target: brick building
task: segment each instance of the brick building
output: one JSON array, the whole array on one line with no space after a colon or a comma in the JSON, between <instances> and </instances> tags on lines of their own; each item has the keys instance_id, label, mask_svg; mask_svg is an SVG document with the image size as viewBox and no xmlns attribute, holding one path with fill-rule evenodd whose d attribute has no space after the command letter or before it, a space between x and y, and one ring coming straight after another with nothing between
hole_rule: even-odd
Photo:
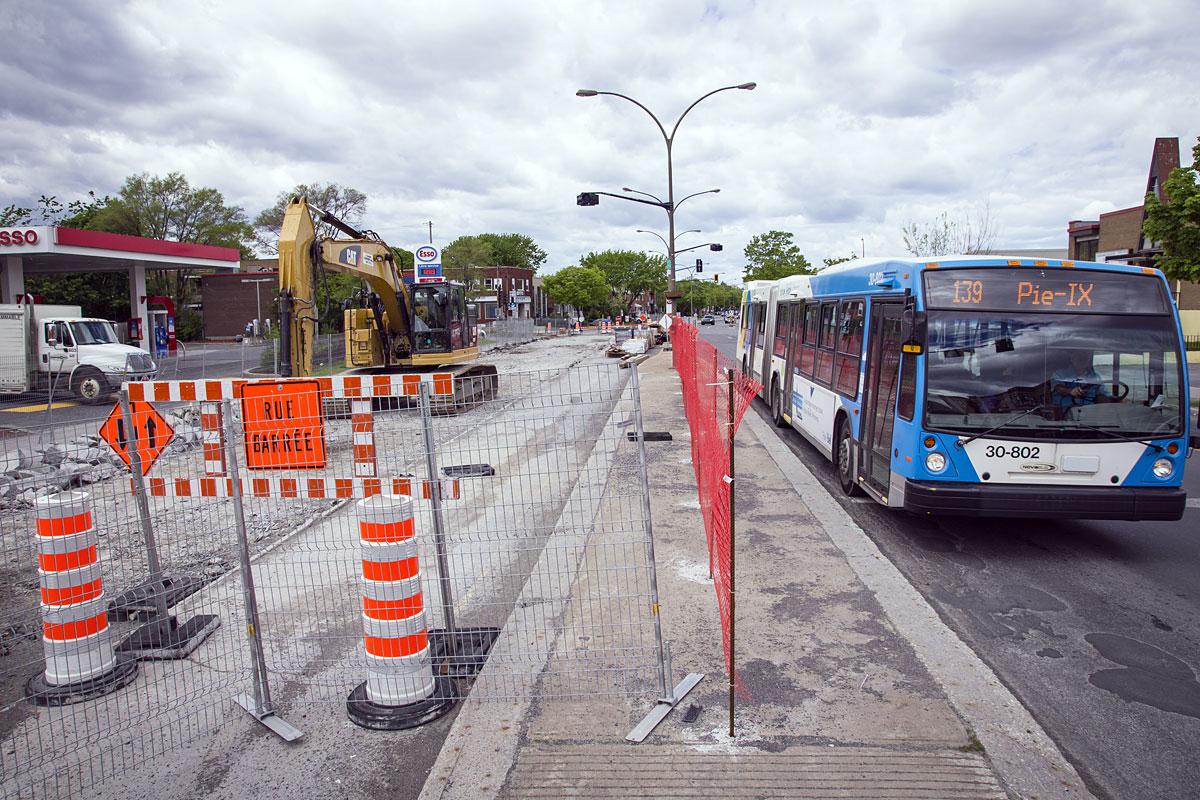
<instances>
[{"instance_id":1,"label":"brick building","mask_svg":"<svg viewBox=\"0 0 1200 800\"><path fill-rule=\"evenodd\" d=\"M230 339L245 333L247 324L258 318L263 325L266 319L275 317L274 298L278 291L278 272L265 272L242 272L209 274L201 276L201 298L203 322L203 335L205 339Z\"/></svg>"},{"instance_id":2,"label":"brick building","mask_svg":"<svg viewBox=\"0 0 1200 800\"><path fill-rule=\"evenodd\" d=\"M478 318L484 322L501 318L531 318L537 316L534 306L535 292L534 269L504 266L474 267L470 290L471 300L478 306Z\"/></svg>"},{"instance_id":3,"label":"brick building","mask_svg":"<svg viewBox=\"0 0 1200 800\"><path fill-rule=\"evenodd\" d=\"M1098 220L1073 220L1068 223L1068 259L1089 260L1154 267L1154 258L1161 250L1160 243L1147 240L1142 232L1146 214L1145 205L1141 204L1102 214ZM1179 140L1175 137L1159 137L1155 141L1144 191L1138 197L1143 198L1152 192L1161 202L1169 202L1162 187L1172 171L1180 166ZM1186 334L1192 335L1200 334L1200 285L1175 281L1172 287Z\"/></svg>"},{"instance_id":4,"label":"brick building","mask_svg":"<svg viewBox=\"0 0 1200 800\"><path fill-rule=\"evenodd\" d=\"M1154 255L1162 251L1158 243L1146 240L1142 233L1145 211L1144 202L1138 205L1102 214L1098 220L1073 220L1068 223L1068 259L1107 261L1144 266L1154 266ZM1141 199L1153 192L1160 201L1167 202L1163 185L1170 172L1180 166L1179 141L1177 137L1162 137L1155 140L1145 191L1138 195Z\"/></svg>"}]
</instances>

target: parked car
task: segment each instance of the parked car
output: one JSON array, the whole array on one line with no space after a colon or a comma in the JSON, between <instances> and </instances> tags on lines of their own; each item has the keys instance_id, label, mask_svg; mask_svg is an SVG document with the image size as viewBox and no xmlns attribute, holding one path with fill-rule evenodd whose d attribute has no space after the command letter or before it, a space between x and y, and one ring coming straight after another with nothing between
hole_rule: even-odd
<instances>
[{"instance_id":1,"label":"parked car","mask_svg":"<svg viewBox=\"0 0 1200 800\"><path fill-rule=\"evenodd\" d=\"M700 321L700 325L715 325L715 317L711 314L705 314Z\"/></svg>"}]
</instances>

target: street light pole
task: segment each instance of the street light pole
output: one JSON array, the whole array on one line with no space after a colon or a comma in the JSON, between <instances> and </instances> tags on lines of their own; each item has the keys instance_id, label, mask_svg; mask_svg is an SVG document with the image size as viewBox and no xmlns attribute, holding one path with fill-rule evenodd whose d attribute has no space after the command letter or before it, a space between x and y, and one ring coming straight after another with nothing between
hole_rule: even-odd
<instances>
[{"instance_id":1,"label":"street light pole","mask_svg":"<svg viewBox=\"0 0 1200 800\"><path fill-rule=\"evenodd\" d=\"M273 282L274 279L242 279L240 283L251 283L255 285L256 295L256 307L257 319L260 325L262 321L261 306L260 288L259 284Z\"/></svg>"},{"instance_id":2,"label":"street light pole","mask_svg":"<svg viewBox=\"0 0 1200 800\"><path fill-rule=\"evenodd\" d=\"M580 89L575 94L580 97L609 96L621 98L637 106L650 116L658 128L663 137L667 152L668 196L664 205L668 218L668 258L669 264L667 309L669 314L673 309L673 298L670 296L676 292L675 271L675 210L673 176L673 145L675 136L682 121L695 106L712 95L733 89L752 90L756 87L756 83L748 82L718 88L703 95L689 105L674 123L670 135L656 115L640 102L631 97L620 93L587 89Z\"/></svg>"}]
</instances>

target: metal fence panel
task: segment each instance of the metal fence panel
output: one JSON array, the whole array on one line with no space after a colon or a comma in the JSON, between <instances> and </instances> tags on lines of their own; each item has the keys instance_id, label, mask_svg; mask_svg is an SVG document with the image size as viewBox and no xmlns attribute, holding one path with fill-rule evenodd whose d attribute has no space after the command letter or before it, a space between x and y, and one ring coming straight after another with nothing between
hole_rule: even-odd
<instances>
[{"instance_id":1,"label":"metal fence panel","mask_svg":"<svg viewBox=\"0 0 1200 800\"><path fill-rule=\"evenodd\" d=\"M249 393L235 379L138 386L136 398L145 397L174 435L142 481L155 554L170 585L131 599L126 592L145 583L152 567L129 472L91 429L45 429L5 442L7 452L45 457L46 450L62 449L83 472L40 464L28 485L5 485L0 506L2 642L0 795L65 795L122 775L179 747L250 723L237 703L280 715L345 714L349 697L382 663L366 651L371 641L401 642L400 619L369 607L365 555L362 496L399 490L410 492L429 665L447 699L508 700L533 696L650 698L665 692L663 645L657 623L642 443L634 436L641 407L629 370L602 362L558 369L502 374L497 386L477 382L454 387L470 401L456 404L439 381L401 387L400 397L378 397L379 382L320 379L317 396L266 410L275 392L294 388L271 378ZM156 615L156 598L167 598L180 625L211 615L220 620L184 659L140 661L130 683L86 702L52 707L30 702L29 679L46 668L33 502L66 487L89 494L106 599L128 600L130 607L107 614L113 641L119 643ZM482 660L465 635L453 654L446 653L445 628L497 631L486 659L489 680L470 690ZM249 623L239 551L245 543L258 613ZM125 428L146 437L150 408L134 402ZM320 431L321 456L302 431ZM255 659L261 655L265 684L256 681ZM248 699L265 689L270 704ZM254 469L284 461L286 469ZM412 597L388 608L412 607Z\"/></svg>"}]
</instances>

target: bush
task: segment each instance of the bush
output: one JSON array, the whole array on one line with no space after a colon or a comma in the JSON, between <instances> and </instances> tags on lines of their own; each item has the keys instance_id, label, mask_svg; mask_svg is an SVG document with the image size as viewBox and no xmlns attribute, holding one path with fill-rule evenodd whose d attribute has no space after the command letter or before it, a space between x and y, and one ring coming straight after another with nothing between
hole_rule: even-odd
<instances>
[{"instance_id":1,"label":"bush","mask_svg":"<svg viewBox=\"0 0 1200 800\"><path fill-rule=\"evenodd\" d=\"M194 309L183 308L178 309L175 322L177 340L186 342L200 340L203 336L203 324L201 314Z\"/></svg>"}]
</instances>

